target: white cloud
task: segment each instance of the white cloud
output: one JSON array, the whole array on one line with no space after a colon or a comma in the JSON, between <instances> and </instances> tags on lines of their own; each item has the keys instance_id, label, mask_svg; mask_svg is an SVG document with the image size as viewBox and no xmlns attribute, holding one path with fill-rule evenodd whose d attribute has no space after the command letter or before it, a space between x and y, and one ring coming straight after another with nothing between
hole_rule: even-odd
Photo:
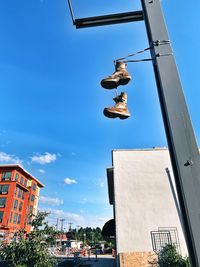
<instances>
[{"instance_id":1,"label":"white cloud","mask_svg":"<svg viewBox=\"0 0 200 267\"><path fill-rule=\"evenodd\" d=\"M77 184L77 181L75 179L65 178L64 181L65 184L69 185L73 184Z\"/></svg>"},{"instance_id":2,"label":"white cloud","mask_svg":"<svg viewBox=\"0 0 200 267\"><path fill-rule=\"evenodd\" d=\"M83 198L80 202L82 204L86 204L88 202L87 198Z\"/></svg>"},{"instance_id":3,"label":"white cloud","mask_svg":"<svg viewBox=\"0 0 200 267\"><path fill-rule=\"evenodd\" d=\"M56 218L62 218L68 221L68 222L79 223L83 222L84 220L84 219L81 215L74 213L67 212L63 210L48 208L44 210L49 213L50 213L49 216L51 219L53 216L54 220Z\"/></svg>"},{"instance_id":4,"label":"white cloud","mask_svg":"<svg viewBox=\"0 0 200 267\"><path fill-rule=\"evenodd\" d=\"M77 154L75 152L71 152L71 155L74 156Z\"/></svg>"},{"instance_id":5,"label":"white cloud","mask_svg":"<svg viewBox=\"0 0 200 267\"><path fill-rule=\"evenodd\" d=\"M52 154L48 152L44 152L46 153L43 155L36 155L32 157L31 156L31 161L35 163L41 164L42 165L50 163L55 161L57 157L56 154Z\"/></svg>"},{"instance_id":6,"label":"white cloud","mask_svg":"<svg viewBox=\"0 0 200 267\"><path fill-rule=\"evenodd\" d=\"M41 196L40 195L39 200L41 203L53 206L58 206L63 204L64 202L64 201L58 198L54 198L50 197Z\"/></svg>"},{"instance_id":7,"label":"white cloud","mask_svg":"<svg viewBox=\"0 0 200 267\"><path fill-rule=\"evenodd\" d=\"M101 188L105 187L105 183L103 179L97 179L96 183L98 187L102 187Z\"/></svg>"},{"instance_id":8,"label":"white cloud","mask_svg":"<svg viewBox=\"0 0 200 267\"><path fill-rule=\"evenodd\" d=\"M102 228L106 222L110 220L112 218L112 214L110 217L93 216L89 215L84 218L85 220L86 227L87 226L94 228L92 227L98 227Z\"/></svg>"},{"instance_id":9,"label":"white cloud","mask_svg":"<svg viewBox=\"0 0 200 267\"><path fill-rule=\"evenodd\" d=\"M43 169L39 169L38 171L43 174L45 173L45 170Z\"/></svg>"},{"instance_id":10,"label":"white cloud","mask_svg":"<svg viewBox=\"0 0 200 267\"><path fill-rule=\"evenodd\" d=\"M100 187L104 187L105 185L105 183L103 181L99 183L99 185Z\"/></svg>"},{"instance_id":11,"label":"white cloud","mask_svg":"<svg viewBox=\"0 0 200 267\"><path fill-rule=\"evenodd\" d=\"M13 164L22 164L22 160L20 160L17 156L13 155L10 155L4 152L0 152L0 162L8 163Z\"/></svg>"},{"instance_id":12,"label":"white cloud","mask_svg":"<svg viewBox=\"0 0 200 267\"><path fill-rule=\"evenodd\" d=\"M106 217L105 218L103 214L95 215L88 214L88 212L82 212L82 214L73 213L58 209L46 208L48 209L42 210L49 213L47 220L50 225L55 225L57 221L57 219L61 219L61 218L65 220L64 223L64 228L68 228L68 223L71 222L73 223L73 226L71 227L75 227L75 225L79 225L82 227L98 227L102 228L105 223L113 217L112 212L111 212L110 216ZM60 228L60 221L59 223L59 230Z\"/></svg>"}]
</instances>

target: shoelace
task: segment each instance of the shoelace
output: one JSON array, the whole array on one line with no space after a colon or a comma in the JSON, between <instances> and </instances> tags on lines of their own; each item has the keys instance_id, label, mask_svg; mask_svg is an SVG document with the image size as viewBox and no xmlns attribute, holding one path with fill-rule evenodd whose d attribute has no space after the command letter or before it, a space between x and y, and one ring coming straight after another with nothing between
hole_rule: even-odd
<instances>
[{"instance_id":1,"label":"shoelace","mask_svg":"<svg viewBox=\"0 0 200 267\"><path fill-rule=\"evenodd\" d=\"M126 62L124 61L123 60L129 57L132 57L137 55L138 54L143 53L148 50L150 50L150 47L146 48L142 50L140 50L134 53L130 54L127 55L127 56L120 58L117 59L113 62L115 62L121 61Z\"/></svg>"},{"instance_id":2,"label":"shoelace","mask_svg":"<svg viewBox=\"0 0 200 267\"><path fill-rule=\"evenodd\" d=\"M151 49L153 47L149 47L131 54L128 54L127 56L114 60L114 64L115 66L117 61L118 62L120 61L124 63L135 62L150 61L154 60L152 58L148 58L132 60L123 60L129 57L132 57L145 52ZM153 41L152 46L158 46L163 45L170 44L170 40L158 40L154 42ZM171 53L167 54L159 54L156 56L164 56L171 55Z\"/></svg>"}]
</instances>

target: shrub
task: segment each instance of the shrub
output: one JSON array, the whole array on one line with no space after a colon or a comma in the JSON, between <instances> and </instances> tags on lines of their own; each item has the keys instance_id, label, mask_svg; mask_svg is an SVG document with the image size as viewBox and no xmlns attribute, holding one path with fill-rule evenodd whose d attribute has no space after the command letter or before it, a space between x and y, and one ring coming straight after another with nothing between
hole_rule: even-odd
<instances>
[{"instance_id":1,"label":"shrub","mask_svg":"<svg viewBox=\"0 0 200 267\"><path fill-rule=\"evenodd\" d=\"M2 244L0 248L0 259L7 261L8 265L12 267L53 267L55 263L55 259L49 253L48 249L48 245L54 241L56 234L52 227L48 226L46 222L44 221L46 216L49 215L45 212L39 212L35 218L32 223L33 231L29 234L28 238L25 238L24 230L20 230L16 235L16 241L13 241L8 244Z\"/></svg>"},{"instance_id":2,"label":"shrub","mask_svg":"<svg viewBox=\"0 0 200 267\"><path fill-rule=\"evenodd\" d=\"M191 265L188 257L185 258L183 257L179 254L178 253L175 246L173 245L166 245L162 250L159 255L158 260L158 262L159 266L164 267L191 267Z\"/></svg>"}]
</instances>

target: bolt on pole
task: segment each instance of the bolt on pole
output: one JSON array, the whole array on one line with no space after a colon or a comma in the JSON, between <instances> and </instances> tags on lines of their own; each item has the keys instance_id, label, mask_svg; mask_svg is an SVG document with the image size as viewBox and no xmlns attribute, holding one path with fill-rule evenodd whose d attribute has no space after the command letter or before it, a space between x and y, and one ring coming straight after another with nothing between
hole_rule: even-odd
<instances>
[{"instance_id":1,"label":"bolt on pole","mask_svg":"<svg viewBox=\"0 0 200 267\"><path fill-rule=\"evenodd\" d=\"M193 129L179 78L177 69L173 55L159 0L141 0L149 43L151 47L151 54L153 59L153 65L159 98L165 129L169 150L176 186L180 205L184 223L184 231L190 259L193 267L200 267L200 159L199 152Z\"/></svg>"}]
</instances>

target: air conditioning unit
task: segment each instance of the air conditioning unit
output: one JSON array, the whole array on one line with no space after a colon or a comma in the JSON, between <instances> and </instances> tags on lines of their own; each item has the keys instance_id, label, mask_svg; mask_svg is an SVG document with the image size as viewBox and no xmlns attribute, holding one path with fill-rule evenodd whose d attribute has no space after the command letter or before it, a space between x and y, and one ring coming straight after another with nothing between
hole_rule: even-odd
<instances>
[{"instance_id":1,"label":"air conditioning unit","mask_svg":"<svg viewBox=\"0 0 200 267\"><path fill-rule=\"evenodd\" d=\"M2 190L2 194L7 194L9 192L3 191Z\"/></svg>"}]
</instances>

